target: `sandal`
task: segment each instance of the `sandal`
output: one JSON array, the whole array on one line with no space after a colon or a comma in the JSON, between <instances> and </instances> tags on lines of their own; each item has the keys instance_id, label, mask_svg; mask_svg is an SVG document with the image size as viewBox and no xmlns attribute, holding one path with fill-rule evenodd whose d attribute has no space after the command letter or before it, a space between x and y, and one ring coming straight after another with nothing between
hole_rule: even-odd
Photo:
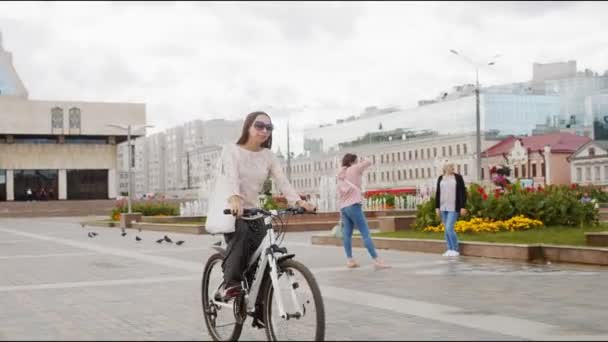
<instances>
[{"instance_id":1,"label":"sandal","mask_svg":"<svg viewBox=\"0 0 608 342\"><path fill-rule=\"evenodd\" d=\"M348 261L347 263L347 267L350 268L356 268L361 266L355 261Z\"/></svg>"},{"instance_id":2,"label":"sandal","mask_svg":"<svg viewBox=\"0 0 608 342\"><path fill-rule=\"evenodd\" d=\"M384 269L388 269L392 267L388 265L387 265L382 261L378 261L374 262L374 268L377 270Z\"/></svg>"}]
</instances>

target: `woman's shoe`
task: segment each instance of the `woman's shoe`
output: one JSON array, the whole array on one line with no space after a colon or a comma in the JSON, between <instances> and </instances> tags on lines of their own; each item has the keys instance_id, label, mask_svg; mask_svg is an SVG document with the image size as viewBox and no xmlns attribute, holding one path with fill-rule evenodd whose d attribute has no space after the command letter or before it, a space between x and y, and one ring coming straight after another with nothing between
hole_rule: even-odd
<instances>
[{"instance_id":1,"label":"woman's shoe","mask_svg":"<svg viewBox=\"0 0 608 342\"><path fill-rule=\"evenodd\" d=\"M378 260L374 262L374 268L378 270L383 269L387 269L392 267L388 265L386 265L382 260Z\"/></svg>"},{"instance_id":2,"label":"woman's shoe","mask_svg":"<svg viewBox=\"0 0 608 342\"><path fill-rule=\"evenodd\" d=\"M347 263L347 267L350 268L356 268L360 266L357 262L353 260L349 260Z\"/></svg>"}]
</instances>

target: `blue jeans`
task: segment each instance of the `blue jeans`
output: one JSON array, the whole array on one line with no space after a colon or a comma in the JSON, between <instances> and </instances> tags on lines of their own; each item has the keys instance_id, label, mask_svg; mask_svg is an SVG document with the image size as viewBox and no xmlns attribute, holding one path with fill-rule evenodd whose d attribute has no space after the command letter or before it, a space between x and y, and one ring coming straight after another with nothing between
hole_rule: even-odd
<instances>
[{"instance_id":1,"label":"blue jeans","mask_svg":"<svg viewBox=\"0 0 608 342\"><path fill-rule=\"evenodd\" d=\"M341 209L341 218L344 231L343 232L343 243L347 258L352 258L352 237L354 226L356 225L360 232L365 246L372 258L377 259L377 254L373 242L371 238L369 228L360 203L357 203Z\"/></svg>"},{"instance_id":2,"label":"blue jeans","mask_svg":"<svg viewBox=\"0 0 608 342\"><path fill-rule=\"evenodd\" d=\"M457 236L454 230L455 223L459 216L459 213L454 211L441 211L441 218L443 222L445 229L444 228L445 233L445 237L447 244L448 250L459 251L458 241Z\"/></svg>"}]
</instances>

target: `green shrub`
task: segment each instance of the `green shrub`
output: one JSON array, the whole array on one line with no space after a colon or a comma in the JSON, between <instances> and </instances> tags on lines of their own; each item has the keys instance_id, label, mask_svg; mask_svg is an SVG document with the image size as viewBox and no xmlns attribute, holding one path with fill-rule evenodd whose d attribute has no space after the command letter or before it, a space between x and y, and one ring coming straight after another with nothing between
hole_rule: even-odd
<instances>
[{"instance_id":1,"label":"green shrub","mask_svg":"<svg viewBox=\"0 0 608 342\"><path fill-rule=\"evenodd\" d=\"M137 212L142 213L143 216L157 216L161 215L166 216L179 216L179 204L162 201L148 200L146 201L140 201L132 202L132 212ZM120 213L127 213L128 209L127 200L121 200L117 202L110 215L112 220L120 220Z\"/></svg>"},{"instance_id":2,"label":"green shrub","mask_svg":"<svg viewBox=\"0 0 608 342\"><path fill-rule=\"evenodd\" d=\"M415 228L422 229L428 226L436 226L441 223L440 218L436 215L435 210L435 201L434 196L429 199L431 200L418 205L417 204L416 219L413 225Z\"/></svg>"},{"instance_id":3,"label":"green shrub","mask_svg":"<svg viewBox=\"0 0 608 342\"><path fill-rule=\"evenodd\" d=\"M476 217L497 220L507 220L515 216L522 215L529 218L542 221L546 226L560 225L565 226L588 225L595 225L599 223L599 212L594 203L580 203L581 189L575 186L554 185L529 189L522 188L519 183L507 186L504 192L496 190L492 193L488 194L484 188L476 184L471 184L468 189L468 195L467 206L468 214L460 219L469 220ZM435 214L434 198L427 202L419 205L414 226L419 229L429 226L434 226L438 224L440 219Z\"/></svg>"}]
</instances>

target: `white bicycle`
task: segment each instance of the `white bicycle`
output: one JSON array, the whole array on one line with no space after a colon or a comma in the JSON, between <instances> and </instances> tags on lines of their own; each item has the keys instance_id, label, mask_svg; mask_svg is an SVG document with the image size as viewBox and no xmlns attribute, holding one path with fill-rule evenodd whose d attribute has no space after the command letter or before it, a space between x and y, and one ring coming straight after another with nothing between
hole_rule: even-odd
<instances>
[{"instance_id":1,"label":"white bicycle","mask_svg":"<svg viewBox=\"0 0 608 342\"><path fill-rule=\"evenodd\" d=\"M222 264L226 250L220 246L221 241L213 247L217 252L209 258L203 270L202 285L202 306L206 325L211 336L215 341L238 340L241 334L243 325L248 316L254 317L252 326L265 329L267 338L272 341L285 340L308 340L323 341L325 333L325 317L324 306L319 286L309 269L301 263L293 259L296 254L288 254L286 248L280 246L284 236L282 218L288 215L304 214L304 208L290 208L280 211L269 211L261 209L245 209L243 216L247 217L263 214L266 233L263 241L250 258L246 269L243 274L242 289L241 294L227 302L215 300L214 294L223 282ZM273 220L280 229L278 233L274 232ZM230 210L225 210L224 214L230 214Z\"/></svg>"}]
</instances>

